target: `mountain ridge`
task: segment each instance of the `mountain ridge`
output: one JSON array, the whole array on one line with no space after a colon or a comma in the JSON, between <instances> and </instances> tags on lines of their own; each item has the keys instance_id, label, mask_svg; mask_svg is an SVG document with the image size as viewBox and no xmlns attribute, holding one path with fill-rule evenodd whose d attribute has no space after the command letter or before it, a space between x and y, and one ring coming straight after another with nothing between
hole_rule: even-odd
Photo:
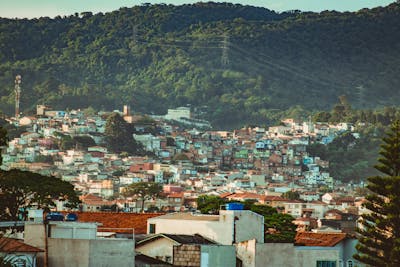
<instances>
[{"instance_id":1,"label":"mountain ridge","mask_svg":"<svg viewBox=\"0 0 400 267\"><path fill-rule=\"evenodd\" d=\"M336 102L339 96L345 94L353 106L359 108L373 108L388 105L396 105L400 99L398 89L400 82L400 6L397 2L385 7L343 13L331 11L317 13L296 11L280 13L261 8L223 3L219 4L210 2L179 6L165 5L146 5L124 8L105 14L99 13L94 15L88 12L66 17L31 19L0 19L0 101L3 111L12 114L13 100L13 79L17 73L23 76L21 107L26 113L34 109L34 104L48 104L58 108L82 108L91 106L97 109L114 109L125 104L130 104L134 111L161 114L168 108L190 104L194 107L206 110L205 117L218 128L230 128L245 124L266 123L280 115L304 115L309 110L329 109Z\"/></svg>"}]
</instances>

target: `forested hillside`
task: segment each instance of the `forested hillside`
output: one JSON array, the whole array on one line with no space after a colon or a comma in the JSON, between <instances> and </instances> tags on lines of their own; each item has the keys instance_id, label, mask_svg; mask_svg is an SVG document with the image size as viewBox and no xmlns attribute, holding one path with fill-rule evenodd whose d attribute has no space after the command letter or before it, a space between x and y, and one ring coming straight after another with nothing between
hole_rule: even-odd
<instances>
[{"instance_id":1,"label":"forested hillside","mask_svg":"<svg viewBox=\"0 0 400 267\"><path fill-rule=\"evenodd\" d=\"M31 112L37 103L50 105L56 108L84 108L90 106L96 109L118 109L124 104L130 104L134 111L158 114L166 113L166 109L189 104L206 111L204 116L217 128L237 127L246 124L260 123L264 124L283 114L304 115L306 110L328 110L337 102L338 96L345 95L353 107L372 108L400 103L400 4L396 3L383 8L367 9L352 13L324 12L320 13L298 12L276 13L267 9L231 4L200 3L191 5L176 6L168 5L141 5L104 14L92 14L88 12L66 17L9 20L0 18L0 108L3 112L12 114L14 97L13 92L15 74L21 74L23 78L21 108L24 112Z\"/></svg>"}]
</instances>

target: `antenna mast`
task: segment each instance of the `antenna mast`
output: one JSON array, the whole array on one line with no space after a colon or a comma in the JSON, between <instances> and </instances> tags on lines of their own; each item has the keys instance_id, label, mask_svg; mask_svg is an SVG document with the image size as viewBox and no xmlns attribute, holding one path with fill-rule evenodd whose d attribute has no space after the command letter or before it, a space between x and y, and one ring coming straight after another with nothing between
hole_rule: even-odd
<instances>
[{"instance_id":1,"label":"antenna mast","mask_svg":"<svg viewBox=\"0 0 400 267\"><path fill-rule=\"evenodd\" d=\"M14 87L15 95L15 118L18 119L19 119L20 113L20 99L21 89L20 84L21 86L22 79L21 75L16 75L15 80L15 89Z\"/></svg>"}]
</instances>

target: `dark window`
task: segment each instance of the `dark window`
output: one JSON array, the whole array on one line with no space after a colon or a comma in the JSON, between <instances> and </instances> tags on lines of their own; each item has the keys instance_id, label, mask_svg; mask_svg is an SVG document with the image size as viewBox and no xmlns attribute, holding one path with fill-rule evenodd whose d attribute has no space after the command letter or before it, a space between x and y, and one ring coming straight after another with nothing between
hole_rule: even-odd
<instances>
[{"instance_id":1,"label":"dark window","mask_svg":"<svg viewBox=\"0 0 400 267\"><path fill-rule=\"evenodd\" d=\"M149 224L149 232L150 234L154 234L156 230L156 225L154 224Z\"/></svg>"},{"instance_id":2,"label":"dark window","mask_svg":"<svg viewBox=\"0 0 400 267\"><path fill-rule=\"evenodd\" d=\"M319 267L336 267L336 261L317 261L317 262L316 266Z\"/></svg>"}]
</instances>

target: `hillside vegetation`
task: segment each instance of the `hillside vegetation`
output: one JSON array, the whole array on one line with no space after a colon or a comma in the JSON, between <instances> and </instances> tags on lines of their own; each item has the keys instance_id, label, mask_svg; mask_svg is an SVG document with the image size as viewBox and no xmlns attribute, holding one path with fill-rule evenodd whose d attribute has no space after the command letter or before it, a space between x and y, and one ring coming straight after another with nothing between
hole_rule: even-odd
<instances>
[{"instance_id":1,"label":"hillside vegetation","mask_svg":"<svg viewBox=\"0 0 400 267\"><path fill-rule=\"evenodd\" d=\"M216 128L228 128L257 123L265 124L282 115L304 116L308 113L304 110L330 110L340 95L345 95L354 108L373 108L397 104L400 100L400 5L395 3L383 8L367 9L352 13L325 12L315 13L293 11L279 14L266 9L232 4L199 3L191 5L141 5L104 14L81 13L66 17L31 19L0 19L0 107L3 112L12 114L14 98L13 91L15 74L21 74L23 78L21 108L26 113L33 111L36 104L47 104L57 108L79 108L112 109L119 108L124 104L130 104L134 111L158 114L164 114L168 108L186 105L190 105L204 112L203 118L210 120Z\"/></svg>"}]
</instances>

